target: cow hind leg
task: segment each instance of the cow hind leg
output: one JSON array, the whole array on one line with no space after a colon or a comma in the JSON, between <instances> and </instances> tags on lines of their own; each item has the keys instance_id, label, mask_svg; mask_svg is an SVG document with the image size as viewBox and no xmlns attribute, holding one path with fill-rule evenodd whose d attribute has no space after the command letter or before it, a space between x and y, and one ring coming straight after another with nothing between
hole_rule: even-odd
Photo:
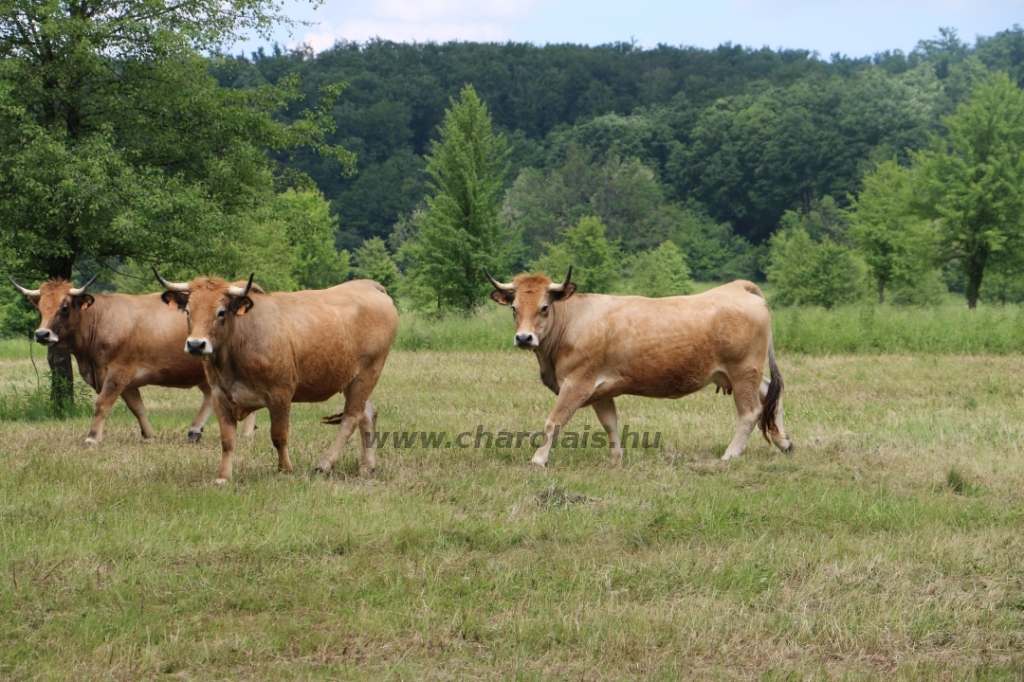
<instances>
[{"instance_id":1,"label":"cow hind leg","mask_svg":"<svg viewBox=\"0 0 1024 682\"><path fill-rule=\"evenodd\" d=\"M778 401L776 411L773 421L769 428L768 434L773 444L781 451L785 453L793 452L793 443L789 440L783 425L783 418L782 399L780 395ZM766 397L770 381L769 377L763 377L760 389L760 398L763 404Z\"/></svg>"},{"instance_id":2,"label":"cow hind leg","mask_svg":"<svg viewBox=\"0 0 1024 682\"><path fill-rule=\"evenodd\" d=\"M278 453L278 470L291 473L293 469L288 453L288 440L290 425L290 413L291 405L290 401L283 401L269 406L271 426L271 440Z\"/></svg>"},{"instance_id":3,"label":"cow hind leg","mask_svg":"<svg viewBox=\"0 0 1024 682\"><path fill-rule=\"evenodd\" d=\"M733 381L733 394L738 416L737 428L734 436L722 458L724 461L739 457L746 445L753 430L756 426L761 413L760 377L756 377L753 381Z\"/></svg>"},{"instance_id":4,"label":"cow hind leg","mask_svg":"<svg viewBox=\"0 0 1024 682\"><path fill-rule=\"evenodd\" d=\"M122 399L139 422L142 436L144 440L149 440L155 437L155 432L148 419L147 411L144 405L139 389L135 387L125 388L121 395Z\"/></svg>"},{"instance_id":5,"label":"cow hind leg","mask_svg":"<svg viewBox=\"0 0 1024 682\"><path fill-rule=\"evenodd\" d=\"M614 400L610 398L594 402L592 406L599 421L607 433L609 441L610 454L620 462L624 459L624 454L617 430L617 414Z\"/></svg>"},{"instance_id":6,"label":"cow hind leg","mask_svg":"<svg viewBox=\"0 0 1024 682\"><path fill-rule=\"evenodd\" d=\"M345 405L339 419L337 414L322 421L326 423L340 423L339 433L322 460L315 468L315 472L326 473L331 471L341 451L353 433L357 428L361 430L364 439L361 448L362 458L359 475L368 476L374 473L376 466L375 453L376 449L366 437L368 432L372 438L376 422L376 409L369 400L371 393L375 387L383 366L381 361L381 366L368 368L355 377L344 390Z\"/></svg>"}]
</instances>

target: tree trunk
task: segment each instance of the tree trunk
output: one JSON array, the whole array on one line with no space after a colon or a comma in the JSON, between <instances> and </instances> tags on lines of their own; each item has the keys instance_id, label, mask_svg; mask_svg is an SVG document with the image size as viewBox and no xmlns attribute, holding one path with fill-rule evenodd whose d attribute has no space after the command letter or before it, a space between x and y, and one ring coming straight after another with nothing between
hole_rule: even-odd
<instances>
[{"instance_id":1,"label":"tree trunk","mask_svg":"<svg viewBox=\"0 0 1024 682\"><path fill-rule=\"evenodd\" d=\"M988 253L987 249L979 249L969 255L964 264L967 280L965 291L969 309L976 309L983 278Z\"/></svg>"},{"instance_id":2,"label":"tree trunk","mask_svg":"<svg viewBox=\"0 0 1024 682\"><path fill-rule=\"evenodd\" d=\"M879 280L878 285L878 304L881 305L884 303L884 282L881 280Z\"/></svg>"},{"instance_id":3,"label":"tree trunk","mask_svg":"<svg viewBox=\"0 0 1024 682\"><path fill-rule=\"evenodd\" d=\"M51 373L50 404L53 416L57 418L65 418L71 413L74 399L73 390L74 380L71 353L65 348L59 348L55 346L49 346L47 356L47 360Z\"/></svg>"}]
</instances>

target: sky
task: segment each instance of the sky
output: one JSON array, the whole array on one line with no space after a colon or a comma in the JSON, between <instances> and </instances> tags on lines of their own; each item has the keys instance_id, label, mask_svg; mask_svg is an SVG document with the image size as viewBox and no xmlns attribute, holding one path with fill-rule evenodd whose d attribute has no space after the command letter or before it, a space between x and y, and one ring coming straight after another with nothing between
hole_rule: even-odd
<instances>
[{"instance_id":1,"label":"sky","mask_svg":"<svg viewBox=\"0 0 1024 682\"><path fill-rule=\"evenodd\" d=\"M973 44L977 35L988 36L1024 22L1024 0L683 0L327 0L314 10L310 2L283 0L286 15L314 24L277 30L270 40L253 39L235 45L230 52L248 54L260 46L277 42L290 48L304 43L320 53L339 40L363 42L376 37L401 42L459 41L600 44L635 41L640 47L651 48L659 44L712 48L728 42L745 46L812 50L825 58L837 53L854 58L886 50L911 51L919 40L936 37L940 27L954 27L963 41Z\"/></svg>"}]
</instances>

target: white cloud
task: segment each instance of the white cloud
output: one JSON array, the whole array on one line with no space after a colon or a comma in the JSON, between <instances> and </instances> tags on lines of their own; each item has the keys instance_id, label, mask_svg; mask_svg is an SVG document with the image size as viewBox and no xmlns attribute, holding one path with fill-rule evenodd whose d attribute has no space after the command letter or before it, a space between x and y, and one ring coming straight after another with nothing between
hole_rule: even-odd
<instances>
[{"instance_id":1,"label":"white cloud","mask_svg":"<svg viewBox=\"0 0 1024 682\"><path fill-rule=\"evenodd\" d=\"M489 42L498 42L510 39L508 25L527 18L535 0L379 0L375 2L357 2L347 6L344 12L332 13L329 4L320 9L316 28L307 31L299 42L308 44L317 52L330 48L338 40L361 42L378 37L399 42L442 42L454 40Z\"/></svg>"}]
</instances>

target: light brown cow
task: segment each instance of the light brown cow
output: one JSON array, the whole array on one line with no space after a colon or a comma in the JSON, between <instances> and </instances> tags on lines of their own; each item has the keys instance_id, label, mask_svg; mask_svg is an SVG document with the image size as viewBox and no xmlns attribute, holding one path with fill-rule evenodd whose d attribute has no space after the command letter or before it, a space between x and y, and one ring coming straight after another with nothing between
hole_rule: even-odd
<instances>
[{"instance_id":1,"label":"light brown cow","mask_svg":"<svg viewBox=\"0 0 1024 682\"><path fill-rule=\"evenodd\" d=\"M621 460L623 452L618 434L614 398L623 394L662 398L680 398L713 383L734 396L739 419L737 430L722 459L738 458L758 422L764 436L786 453L793 448L783 429L781 401L783 382L775 362L769 310L759 287L748 281L736 281L697 295L653 299L636 296L576 294L570 271L564 282L555 285L546 275L519 274L511 283L501 283L486 273L494 288L491 297L502 305L511 306L516 327L515 346L536 352L543 383L559 397L545 424L545 439L532 458L532 463L546 467L553 438L579 408L591 405L608 434L612 454ZM767 356L771 380L762 375Z\"/></svg>"},{"instance_id":2,"label":"light brown cow","mask_svg":"<svg viewBox=\"0 0 1024 682\"><path fill-rule=\"evenodd\" d=\"M98 393L94 407L94 421L85 443L92 446L102 441L104 421L120 396L137 419L144 439L152 439L155 434L138 388L148 385L182 388L198 386L203 394L203 403L187 431L190 442L199 442L205 424L213 410L211 394L200 360L183 356L179 351L188 333L187 325L180 315L168 310L157 293L140 296L120 294L94 295L86 293L95 276L82 287L74 289L67 280L56 279L45 282L36 290L25 289L12 279L12 283L41 313L40 325L35 334L35 341L46 346L60 345L67 348L76 358L81 376ZM251 434L254 427L252 419L243 426L243 435Z\"/></svg>"},{"instance_id":3,"label":"light brown cow","mask_svg":"<svg viewBox=\"0 0 1024 682\"><path fill-rule=\"evenodd\" d=\"M361 473L366 476L375 470L374 432L377 412L369 398L380 376L397 331L398 318L396 306L381 285L369 280L353 280L328 289L263 295L218 279L198 278L188 283L173 283L160 279L167 290L162 297L169 307L186 310L190 333L184 345L185 352L203 359L208 381L213 388L214 408L221 429L222 459L215 484L223 484L231 479L236 422L261 406L269 408L272 440L279 456L278 467L285 471L293 470L287 450L291 404L295 402L322 402L343 391L346 403L342 413L322 419L326 423L341 423L339 434L315 470L329 473L343 446L358 426L362 456Z\"/></svg>"}]
</instances>

